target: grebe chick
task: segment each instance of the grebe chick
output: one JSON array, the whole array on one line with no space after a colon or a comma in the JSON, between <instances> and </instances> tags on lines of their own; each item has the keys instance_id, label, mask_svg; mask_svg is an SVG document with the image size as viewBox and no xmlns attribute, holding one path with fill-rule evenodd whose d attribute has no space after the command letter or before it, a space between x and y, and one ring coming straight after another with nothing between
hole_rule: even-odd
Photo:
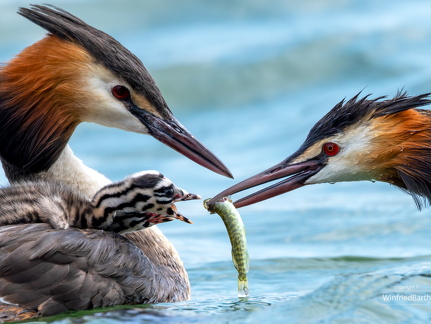
<instances>
[{"instance_id":1,"label":"grebe chick","mask_svg":"<svg viewBox=\"0 0 431 324\"><path fill-rule=\"evenodd\" d=\"M83 195L60 183L38 182L30 182L14 185L0 189L0 226L30 223L49 223L54 229L64 229L69 227L98 229L121 233L137 231L153 225L178 219L188 223L192 223L189 219L179 213L176 208L174 202L201 198L175 186L172 182L157 171L143 171L129 176L123 180L103 187L95 194L91 201Z\"/></svg>"}]
</instances>

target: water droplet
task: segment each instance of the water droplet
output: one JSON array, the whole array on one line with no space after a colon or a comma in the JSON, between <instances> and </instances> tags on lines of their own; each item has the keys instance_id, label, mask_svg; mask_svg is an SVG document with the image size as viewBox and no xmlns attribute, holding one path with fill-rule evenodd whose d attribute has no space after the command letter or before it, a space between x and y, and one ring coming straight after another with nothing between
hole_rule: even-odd
<instances>
[{"instance_id":1,"label":"water droplet","mask_svg":"<svg viewBox=\"0 0 431 324\"><path fill-rule=\"evenodd\" d=\"M374 183L378 180L372 179L371 182Z\"/></svg>"}]
</instances>

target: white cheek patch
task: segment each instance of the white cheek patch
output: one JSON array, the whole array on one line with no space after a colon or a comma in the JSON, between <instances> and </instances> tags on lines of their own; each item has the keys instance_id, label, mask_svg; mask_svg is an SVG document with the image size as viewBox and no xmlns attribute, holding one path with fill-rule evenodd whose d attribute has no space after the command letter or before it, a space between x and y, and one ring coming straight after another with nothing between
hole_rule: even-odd
<instances>
[{"instance_id":1,"label":"white cheek patch","mask_svg":"<svg viewBox=\"0 0 431 324\"><path fill-rule=\"evenodd\" d=\"M341 159L343 158L338 156L329 158L330 162L315 175L306 180L305 184L329 183L336 182L355 181L368 180L368 171L363 169L357 164L353 164L348 161Z\"/></svg>"},{"instance_id":2,"label":"white cheek patch","mask_svg":"<svg viewBox=\"0 0 431 324\"><path fill-rule=\"evenodd\" d=\"M371 153L369 149L371 140L369 125L356 125L346 129L345 132L338 134L319 143L321 151L322 145L327 142L334 142L340 146L340 152L336 155L328 158L327 165L324 167L315 175L306 180L305 184L312 184L332 182L354 181L371 180L372 176L372 170L370 170L365 162L367 155Z\"/></svg>"},{"instance_id":3,"label":"white cheek patch","mask_svg":"<svg viewBox=\"0 0 431 324\"><path fill-rule=\"evenodd\" d=\"M83 113L83 121L96 123L104 126L117 128L138 133L148 134L148 130L145 125L141 123L138 119L129 112L122 102L112 95L111 90L115 85L125 85L128 89L132 89L125 82L117 79L108 71L101 67L97 67L91 69L84 79L85 86L88 91L86 95L89 97L88 105Z\"/></svg>"}]
</instances>

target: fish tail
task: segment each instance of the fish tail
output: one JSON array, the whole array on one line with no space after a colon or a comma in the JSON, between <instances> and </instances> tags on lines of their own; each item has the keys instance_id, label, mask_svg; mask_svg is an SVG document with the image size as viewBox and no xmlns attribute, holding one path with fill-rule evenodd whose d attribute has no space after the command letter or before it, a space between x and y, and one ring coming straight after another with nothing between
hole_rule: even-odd
<instances>
[{"instance_id":1,"label":"fish tail","mask_svg":"<svg viewBox=\"0 0 431 324\"><path fill-rule=\"evenodd\" d=\"M238 297L247 297L249 292L248 285L248 280L246 276L245 278L239 279L238 280Z\"/></svg>"}]
</instances>

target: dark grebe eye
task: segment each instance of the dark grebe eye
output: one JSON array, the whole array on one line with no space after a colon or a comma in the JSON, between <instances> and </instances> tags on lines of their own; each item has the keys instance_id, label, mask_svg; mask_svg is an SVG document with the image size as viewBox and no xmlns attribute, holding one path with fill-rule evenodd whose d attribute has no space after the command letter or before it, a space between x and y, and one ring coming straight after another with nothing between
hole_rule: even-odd
<instances>
[{"instance_id":1,"label":"dark grebe eye","mask_svg":"<svg viewBox=\"0 0 431 324\"><path fill-rule=\"evenodd\" d=\"M125 87L121 85L117 85L112 88L112 92L113 96L117 98L117 99L124 100L129 98L130 96L130 91Z\"/></svg>"},{"instance_id":2,"label":"dark grebe eye","mask_svg":"<svg viewBox=\"0 0 431 324\"><path fill-rule=\"evenodd\" d=\"M171 187L171 189L167 189L165 192L165 196L169 198L173 197L174 193L174 191Z\"/></svg>"},{"instance_id":3,"label":"dark grebe eye","mask_svg":"<svg viewBox=\"0 0 431 324\"><path fill-rule=\"evenodd\" d=\"M335 143L330 142L323 144L323 149L324 153L328 156L334 156L338 154L340 149L339 145Z\"/></svg>"}]
</instances>

